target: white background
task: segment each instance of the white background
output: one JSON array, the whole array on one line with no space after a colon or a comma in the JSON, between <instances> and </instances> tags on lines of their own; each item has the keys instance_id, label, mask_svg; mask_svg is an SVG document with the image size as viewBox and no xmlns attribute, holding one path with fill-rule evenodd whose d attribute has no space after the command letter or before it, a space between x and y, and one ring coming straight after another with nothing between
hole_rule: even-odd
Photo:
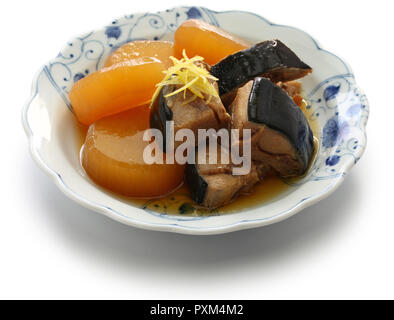
<instances>
[{"instance_id":1,"label":"white background","mask_svg":"<svg viewBox=\"0 0 394 320\"><path fill-rule=\"evenodd\" d=\"M258 13L274 22L298 27L312 34L327 49L346 59L353 68L358 83L368 96L371 106L371 113L368 129L369 140L366 153L342 185L332 196L284 222L264 228L217 236L188 236L145 231L127 227L79 206L64 196L35 164L29 155L27 141L20 120L20 112L30 93L30 84L36 69L55 55L72 36L108 24L113 18L138 11L156 11L179 5L193 5L188 1L88 1L84 0L50 1L14 1L2 2L0 10L0 105L1 163L0 256L0 298L118 298L143 299L278 298L394 298L394 197L393 182L394 160L393 37L394 23L389 1L284 1L200 1L193 2L215 10L241 9Z\"/></svg>"}]
</instances>

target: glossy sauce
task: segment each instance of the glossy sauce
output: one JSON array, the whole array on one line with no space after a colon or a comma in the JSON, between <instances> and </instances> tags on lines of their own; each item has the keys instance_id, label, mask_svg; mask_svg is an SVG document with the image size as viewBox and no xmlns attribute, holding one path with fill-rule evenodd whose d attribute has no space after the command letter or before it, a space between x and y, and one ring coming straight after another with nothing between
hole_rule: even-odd
<instances>
[{"instance_id":1,"label":"glossy sauce","mask_svg":"<svg viewBox=\"0 0 394 320\"><path fill-rule=\"evenodd\" d=\"M234 201L224 206L217 209L208 209L197 206L192 200L187 186L184 182L177 190L166 196L154 199L140 199L122 196L108 190L111 195L134 206L162 214L185 215L201 216L202 215L214 215L239 212L248 209L260 206L263 204L273 201L291 191L292 187L283 180L276 176L267 176L254 187L251 193L238 196ZM77 141L78 153L79 155L83 146L88 128L75 120L75 125L77 133ZM311 160L311 164L313 163L317 152L319 143L317 137L318 130L317 123L313 121L310 125L315 137L315 154ZM306 108L306 103L304 100L301 108L309 119L309 112ZM290 180L294 182L294 177Z\"/></svg>"}]
</instances>

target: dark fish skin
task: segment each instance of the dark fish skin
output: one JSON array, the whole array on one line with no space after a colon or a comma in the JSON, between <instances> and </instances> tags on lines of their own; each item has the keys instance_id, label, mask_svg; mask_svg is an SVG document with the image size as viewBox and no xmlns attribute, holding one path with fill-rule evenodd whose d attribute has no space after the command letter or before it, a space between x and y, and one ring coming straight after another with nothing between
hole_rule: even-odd
<instances>
[{"instance_id":1,"label":"dark fish skin","mask_svg":"<svg viewBox=\"0 0 394 320\"><path fill-rule=\"evenodd\" d=\"M171 109L167 105L165 97L163 95L163 88L158 97L154 102L151 109L150 116L150 127L161 131L163 135L163 152L166 152L166 121L171 121L173 118L173 113Z\"/></svg>"},{"instance_id":2,"label":"dark fish skin","mask_svg":"<svg viewBox=\"0 0 394 320\"><path fill-rule=\"evenodd\" d=\"M271 40L262 42L244 50L228 56L215 65L211 67L210 73L219 79L218 83L220 95L224 94L243 85L250 80L258 76L263 76L269 78L275 82L281 81L284 82L295 80L303 77L312 72L312 68L300 60L298 56L284 44L278 40Z\"/></svg>"},{"instance_id":3,"label":"dark fish skin","mask_svg":"<svg viewBox=\"0 0 394 320\"><path fill-rule=\"evenodd\" d=\"M306 170L313 155L314 149L313 133L303 112L294 102L285 91L268 79L257 76L254 80L248 103L248 117L249 121L265 125L286 135L291 143L295 148L302 162L304 171Z\"/></svg>"},{"instance_id":4,"label":"dark fish skin","mask_svg":"<svg viewBox=\"0 0 394 320\"><path fill-rule=\"evenodd\" d=\"M203 204L208 186L207 182L200 176L197 168L195 164L187 164L185 171L185 178L186 182L190 189L192 200L198 204L201 205Z\"/></svg>"}]
</instances>

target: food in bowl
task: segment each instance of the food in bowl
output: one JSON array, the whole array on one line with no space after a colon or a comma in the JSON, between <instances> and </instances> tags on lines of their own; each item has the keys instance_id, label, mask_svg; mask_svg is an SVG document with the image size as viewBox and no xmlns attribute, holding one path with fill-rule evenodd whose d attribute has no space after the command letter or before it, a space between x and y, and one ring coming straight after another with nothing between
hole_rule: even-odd
<instances>
[{"instance_id":1,"label":"food in bowl","mask_svg":"<svg viewBox=\"0 0 394 320\"><path fill-rule=\"evenodd\" d=\"M306 116L301 84L297 80L311 73L312 69L280 40L265 40L255 45L199 20L188 20L176 30L173 43L164 41L135 41L127 43L112 53L106 61L104 68L77 81L70 92L70 98L77 121L89 127L81 154L82 164L89 177L99 185L118 194L136 199L152 199L148 204L167 213L197 214L219 210L241 203L247 205L246 199L268 199L260 195L284 191L286 185L281 179L300 177L307 172L315 152L314 136ZM216 138L216 144L209 143Z\"/></svg>"}]
</instances>

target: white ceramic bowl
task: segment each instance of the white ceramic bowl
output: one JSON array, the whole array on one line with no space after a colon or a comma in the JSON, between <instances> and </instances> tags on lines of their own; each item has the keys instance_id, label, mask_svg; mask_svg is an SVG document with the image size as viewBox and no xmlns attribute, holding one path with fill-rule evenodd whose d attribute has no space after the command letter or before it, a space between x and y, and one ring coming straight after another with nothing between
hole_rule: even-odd
<instances>
[{"instance_id":1,"label":"white ceramic bowl","mask_svg":"<svg viewBox=\"0 0 394 320\"><path fill-rule=\"evenodd\" d=\"M351 168L360 158L366 146L366 127L369 111L367 98L357 86L351 68L334 54L322 49L314 39L301 30L286 26L276 25L253 13L235 11L217 12L197 7L178 7L163 12L128 15L113 21L110 25L72 39L55 58L41 68L34 79L31 98L23 110L23 124L28 137L33 158L67 196L84 206L126 224L141 228L190 234L218 234L276 223L289 217L329 195L339 186ZM260 206L237 213L205 217L175 216L160 214L132 206L128 202L114 196L95 185L85 174L79 162L74 116L70 111L68 93L74 81L100 68L109 54L117 47L131 40L142 39L158 39L171 40L178 25L188 18L202 19L253 42L279 38L298 54L303 60L314 68L313 74L302 80L304 90L310 103L310 122L317 124L320 143L317 156L309 174L277 199Z\"/></svg>"}]
</instances>

